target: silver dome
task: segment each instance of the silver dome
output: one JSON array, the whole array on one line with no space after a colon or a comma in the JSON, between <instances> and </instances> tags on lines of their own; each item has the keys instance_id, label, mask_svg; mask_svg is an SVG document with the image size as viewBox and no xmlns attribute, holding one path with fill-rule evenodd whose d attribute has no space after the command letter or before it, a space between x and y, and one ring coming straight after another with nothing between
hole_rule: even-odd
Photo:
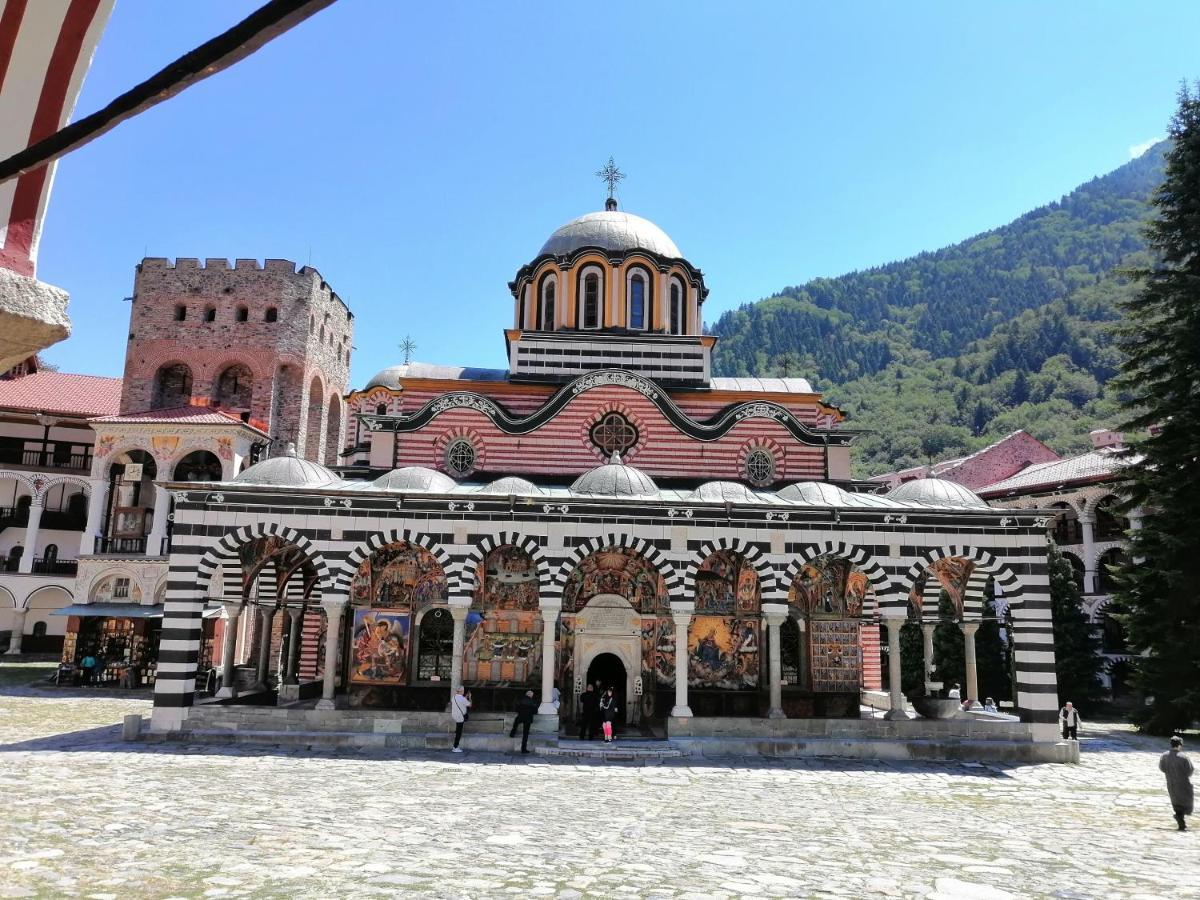
<instances>
[{"instance_id":1,"label":"silver dome","mask_svg":"<svg viewBox=\"0 0 1200 900\"><path fill-rule=\"evenodd\" d=\"M668 235L654 223L636 215L613 210L590 213L570 221L553 232L542 248L539 255L565 255L585 247L597 247L610 251L621 252L636 249L643 249L667 258L682 258L682 254Z\"/></svg>"},{"instance_id":2,"label":"silver dome","mask_svg":"<svg viewBox=\"0 0 1200 900\"><path fill-rule=\"evenodd\" d=\"M751 490L741 483L728 481L711 481L703 484L689 495L687 499L697 501L748 503L762 503L761 499L754 494Z\"/></svg>"},{"instance_id":3,"label":"silver dome","mask_svg":"<svg viewBox=\"0 0 1200 900\"><path fill-rule=\"evenodd\" d=\"M503 495L536 495L544 493L541 489L528 480L514 476L507 476L496 480L480 488L479 493Z\"/></svg>"},{"instance_id":4,"label":"silver dome","mask_svg":"<svg viewBox=\"0 0 1200 900\"><path fill-rule=\"evenodd\" d=\"M453 491L457 486L455 481L445 474L432 469L418 466L409 466L395 469L379 477L372 483L372 487L379 490L406 491L417 491L435 493L447 493Z\"/></svg>"},{"instance_id":5,"label":"silver dome","mask_svg":"<svg viewBox=\"0 0 1200 900\"><path fill-rule=\"evenodd\" d=\"M658 488L651 478L636 468L622 463L619 453L614 452L610 461L581 475L571 486L571 491L577 494L622 497L649 497L658 495Z\"/></svg>"},{"instance_id":6,"label":"silver dome","mask_svg":"<svg viewBox=\"0 0 1200 900\"><path fill-rule=\"evenodd\" d=\"M846 492L834 485L822 482L807 481L792 484L775 493L781 499L817 505L830 506L841 506L848 505Z\"/></svg>"},{"instance_id":7,"label":"silver dome","mask_svg":"<svg viewBox=\"0 0 1200 900\"><path fill-rule=\"evenodd\" d=\"M903 503L920 503L945 506L957 506L983 508L988 508L987 503L966 487L950 480L931 477L925 477L902 483L885 495L888 499Z\"/></svg>"},{"instance_id":8,"label":"silver dome","mask_svg":"<svg viewBox=\"0 0 1200 900\"><path fill-rule=\"evenodd\" d=\"M249 467L240 473L233 479L233 483L270 486L306 487L325 486L341 481L336 474L322 465L295 456L294 444L289 443L282 455L271 457Z\"/></svg>"},{"instance_id":9,"label":"silver dome","mask_svg":"<svg viewBox=\"0 0 1200 900\"><path fill-rule=\"evenodd\" d=\"M382 386L393 390L398 389L402 378L483 381L505 381L508 373L504 370L442 365L413 362L413 363L394 365L381 370L368 382L363 390L368 391L372 388Z\"/></svg>"}]
</instances>

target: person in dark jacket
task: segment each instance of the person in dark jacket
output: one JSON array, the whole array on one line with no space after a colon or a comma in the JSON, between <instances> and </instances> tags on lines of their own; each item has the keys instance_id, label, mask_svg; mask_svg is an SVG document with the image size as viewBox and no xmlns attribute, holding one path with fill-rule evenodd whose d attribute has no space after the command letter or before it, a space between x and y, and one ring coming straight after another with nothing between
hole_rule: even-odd
<instances>
[{"instance_id":1,"label":"person in dark jacket","mask_svg":"<svg viewBox=\"0 0 1200 900\"><path fill-rule=\"evenodd\" d=\"M1187 831L1185 816L1193 814L1194 794L1190 778L1194 771L1193 765L1188 757L1182 754L1182 738L1175 736L1170 739L1170 749L1160 757L1159 767L1166 777L1169 798L1173 808L1175 818L1180 831Z\"/></svg>"},{"instance_id":2,"label":"person in dark jacket","mask_svg":"<svg viewBox=\"0 0 1200 900\"><path fill-rule=\"evenodd\" d=\"M614 689L610 686L601 698L599 706L602 719L602 726L604 738L604 742L609 743L613 742L613 725L619 711L614 693Z\"/></svg>"},{"instance_id":3,"label":"person in dark jacket","mask_svg":"<svg viewBox=\"0 0 1200 900\"><path fill-rule=\"evenodd\" d=\"M580 726L580 740L594 740L599 726L600 717L599 710L599 697L592 684L587 684L584 691L580 696L580 709L581 713Z\"/></svg>"},{"instance_id":4,"label":"person in dark jacket","mask_svg":"<svg viewBox=\"0 0 1200 900\"><path fill-rule=\"evenodd\" d=\"M533 690L527 690L524 696L519 699L516 706L516 715L509 737L515 737L518 725L523 728L521 753L526 754L530 752L528 748L528 740L531 726L539 705L535 698Z\"/></svg>"}]
</instances>

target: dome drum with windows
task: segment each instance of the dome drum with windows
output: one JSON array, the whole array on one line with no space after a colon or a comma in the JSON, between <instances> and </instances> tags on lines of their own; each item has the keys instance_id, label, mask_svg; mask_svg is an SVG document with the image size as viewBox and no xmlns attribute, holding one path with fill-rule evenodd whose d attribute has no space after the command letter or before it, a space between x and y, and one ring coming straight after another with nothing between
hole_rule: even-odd
<instances>
[{"instance_id":1,"label":"dome drum with windows","mask_svg":"<svg viewBox=\"0 0 1200 900\"><path fill-rule=\"evenodd\" d=\"M707 385L709 369L709 351L715 339L702 334L701 308L708 292L701 272L684 258L673 240L653 221L619 210L611 197L603 211L589 213L567 222L552 233L533 262L523 266L509 286L514 300L514 327L508 332L511 372L535 380L559 380L580 370L580 366L601 344L613 364L663 381ZM682 359L680 365L664 365L665 359Z\"/></svg>"}]
</instances>

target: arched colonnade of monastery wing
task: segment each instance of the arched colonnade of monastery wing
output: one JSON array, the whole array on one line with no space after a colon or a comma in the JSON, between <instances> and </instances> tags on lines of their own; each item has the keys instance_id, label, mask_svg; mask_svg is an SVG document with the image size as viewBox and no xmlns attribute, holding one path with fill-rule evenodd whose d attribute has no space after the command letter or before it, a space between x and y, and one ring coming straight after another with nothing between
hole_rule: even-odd
<instances>
[{"instance_id":1,"label":"arched colonnade of monastery wing","mask_svg":"<svg viewBox=\"0 0 1200 900\"><path fill-rule=\"evenodd\" d=\"M685 623L695 609L698 575L715 552L736 553L755 574L763 617L787 606L798 576L814 559L844 558L869 584L869 597L856 614L896 622L908 616L912 594L939 566L968 574L958 586L963 621L980 618L986 581L994 578L1013 616L1016 706L1023 720L1038 723L1054 723L1057 709L1044 516L942 509L898 515L812 508L787 511L646 501L623 508L609 502L458 495L455 499L420 496L371 496L352 491L216 490L177 492L176 519L155 700L158 727L179 727L193 701L204 611L212 597L231 605L317 603L340 624L357 570L380 549L402 542L423 549L441 569L447 606L468 606L479 586L479 565L495 549L513 545L529 555L536 572L538 606L548 627L556 622L573 573L587 557L616 547L645 561L659 575L671 613ZM326 654L342 649L326 643Z\"/></svg>"}]
</instances>

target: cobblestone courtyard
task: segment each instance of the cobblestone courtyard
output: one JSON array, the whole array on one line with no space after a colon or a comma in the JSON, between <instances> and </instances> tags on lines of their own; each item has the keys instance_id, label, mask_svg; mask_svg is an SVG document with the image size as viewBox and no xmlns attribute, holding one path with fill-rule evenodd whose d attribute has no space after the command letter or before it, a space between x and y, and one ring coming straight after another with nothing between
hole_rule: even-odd
<instances>
[{"instance_id":1,"label":"cobblestone courtyard","mask_svg":"<svg viewBox=\"0 0 1200 900\"><path fill-rule=\"evenodd\" d=\"M0 897L329 897L410 894L452 897L753 897L762 896L978 898L1044 896L1071 898L1200 897L1200 832L1176 833L1156 762L1160 744L1117 728L1085 729L1083 765L1023 767L809 761L780 763L730 760L727 765L575 763L487 754L315 755L224 748L122 744L116 724L126 712L149 713L148 700L24 688L31 671L0 662Z\"/></svg>"}]
</instances>

